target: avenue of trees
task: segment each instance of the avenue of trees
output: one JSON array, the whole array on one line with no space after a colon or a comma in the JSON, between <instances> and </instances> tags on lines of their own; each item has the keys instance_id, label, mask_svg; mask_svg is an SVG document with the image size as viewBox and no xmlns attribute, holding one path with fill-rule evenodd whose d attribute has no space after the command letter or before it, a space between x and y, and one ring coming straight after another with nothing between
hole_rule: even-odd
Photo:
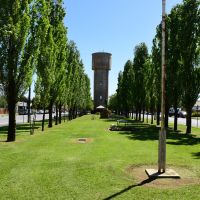
<instances>
[{"instance_id":1,"label":"avenue of trees","mask_svg":"<svg viewBox=\"0 0 200 200\"><path fill-rule=\"evenodd\" d=\"M199 11L200 4L199 0L184 0L183 3L176 5L171 11L166 20L166 89L165 124L168 128L168 115L170 107L174 107L175 111L174 124L174 130L177 130L177 116L178 112L177 108L181 107L185 109L187 113L186 119L187 125L186 133L191 134L191 122L192 108L198 99L200 92L200 9ZM159 24L156 29L156 34L153 40L151 54L148 54L146 43L141 43L135 47L133 61L128 60L125 65L123 72L120 72L118 78L118 85L116 93L110 99L110 108L117 111L119 114L124 113L128 117L130 113L136 113L135 119L144 121L144 112L151 113L151 123L153 123L153 115L156 114L157 118L157 124L159 125L160 121L161 93L161 45L162 35L161 24Z\"/></svg>"},{"instance_id":2,"label":"avenue of trees","mask_svg":"<svg viewBox=\"0 0 200 200\"><path fill-rule=\"evenodd\" d=\"M65 13L62 0L17 0L13 1L9 0L0 0L0 85L7 102L9 114L9 121L7 141L15 141L16 133L16 121L15 117L16 111L16 105L20 98L27 92L31 85L34 73L37 77L35 85L35 93L34 104L40 106L45 110L48 109L49 115L49 121L48 126L52 128L52 107L56 106L56 123L61 123L61 108L66 107L70 112L69 118L72 119L76 117L78 111L82 111L92 108L92 103L90 93L90 81L88 77L85 73L83 64L81 60L79 52L74 42L67 40L67 29L64 25L64 19Z\"/></svg>"}]
</instances>

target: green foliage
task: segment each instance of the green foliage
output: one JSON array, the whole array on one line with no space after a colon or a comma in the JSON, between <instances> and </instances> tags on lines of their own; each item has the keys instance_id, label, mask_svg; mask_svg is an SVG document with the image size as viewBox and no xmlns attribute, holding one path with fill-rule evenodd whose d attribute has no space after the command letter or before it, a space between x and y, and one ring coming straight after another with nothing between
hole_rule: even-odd
<instances>
[{"instance_id":1,"label":"green foliage","mask_svg":"<svg viewBox=\"0 0 200 200\"><path fill-rule=\"evenodd\" d=\"M122 88L121 94L123 98L123 110L128 114L130 109L132 109L133 105L132 99L133 99L133 86L132 82L134 81L134 77L133 66L132 62L129 60L128 60L125 65L124 67L122 83L121 84L121 90Z\"/></svg>"},{"instance_id":2,"label":"green foliage","mask_svg":"<svg viewBox=\"0 0 200 200\"><path fill-rule=\"evenodd\" d=\"M111 111L110 110L106 108L107 109L103 109L100 113L100 117L101 119L105 119L109 118L110 114L111 116Z\"/></svg>"},{"instance_id":3,"label":"green foliage","mask_svg":"<svg viewBox=\"0 0 200 200\"><path fill-rule=\"evenodd\" d=\"M134 95L135 106L138 111L141 112L145 107L145 82L144 84L145 64L146 60L148 57L148 51L147 47L145 43L141 43L135 47L134 56L133 67L135 76L134 85L134 91L136 95Z\"/></svg>"},{"instance_id":4,"label":"green foliage","mask_svg":"<svg viewBox=\"0 0 200 200\"><path fill-rule=\"evenodd\" d=\"M176 5L172 10L169 16L169 28L168 51L168 63L167 67L171 73L167 73L169 74L169 79L168 77L170 84L170 92L174 95L170 95L172 100L172 104L176 109L180 104L182 90L181 83L181 78L180 74L181 70L180 71L181 63L180 46L181 46L180 42L181 42L179 37L180 33L180 27L179 29L180 23L180 5Z\"/></svg>"},{"instance_id":5,"label":"green foliage","mask_svg":"<svg viewBox=\"0 0 200 200\"><path fill-rule=\"evenodd\" d=\"M9 116L8 141L15 141L15 107L19 97L23 95L31 83L34 69L34 65L32 65L37 58L38 44L35 29L37 25L37 16L33 13L35 13L35 6L38 1L30 0L17 0L13 1L1 1L0 24L0 83L4 90L8 105Z\"/></svg>"},{"instance_id":6,"label":"green foliage","mask_svg":"<svg viewBox=\"0 0 200 200\"><path fill-rule=\"evenodd\" d=\"M0 96L0 108L6 108L7 107L7 103L6 98L5 96Z\"/></svg>"},{"instance_id":7,"label":"green foliage","mask_svg":"<svg viewBox=\"0 0 200 200\"><path fill-rule=\"evenodd\" d=\"M153 113L155 109L156 97L155 91L157 86L155 84L155 68L153 66L152 59L150 58L148 59L147 59L144 65L144 85L146 94L145 95L145 103L146 111Z\"/></svg>"},{"instance_id":8,"label":"green foliage","mask_svg":"<svg viewBox=\"0 0 200 200\"><path fill-rule=\"evenodd\" d=\"M88 77L85 73L84 71L84 67L81 59L80 58L80 54L77 48L75 43L71 40L68 45L69 54L67 62L68 63L67 76L68 83L67 84L68 88L67 91L67 102L68 108L72 110L73 113L77 110L89 110L93 109L93 105L90 92L90 81Z\"/></svg>"},{"instance_id":9,"label":"green foliage","mask_svg":"<svg viewBox=\"0 0 200 200\"><path fill-rule=\"evenodd\" d=\"M114 94L109 97L109 99L108 108L113 111L117 111L118 109L118 108L117 93Z\"/></svg>"},{"instance_id":10,"label":"green foliage","mask_svg":"<svg viewBox=\"0 0 200 200\"><path fill-rule=\"evenodd\" d=\"M117 100L118 108L117 110L118 114L122 114L121 113L123 109L123 100L122 85L123 77L123 73L120 71L118 75L118 83L116 93L117 91Z\"/></svg>"},{"instance_id":11,"label":"green foliage","mask_svg":"<svg viewBox=\"0 0 200 200\"><path fill-rule=\"evenodd\" d=\"M161 23L156 29L156 34L153 40L152 53L152 66L154 69L154 83L155 85L156 109L160 109L161 103L161 36Z\"/></svg>"},{"instance_id":12,"label":"green foliage","mask_svg":"<svg viewBox=\"0 0 200 200\"><path fill-rule=\"evenodd\" d=\"M118 100L116 101L119 112L117 113L120 114L125 113L128 118L130 111L133 112L133 110L135 110L141 113L142 109L144 109L145 103L145 85L144 80L145 66L145 62L148 57L148 53L147 46L144 44L146 43L142 43L135 47L134 58L133 64L129 59L126 63L124 67L124 71L119 73L118 80L118 85L116 99Z\"/></svg>"},{"instance_id":13,"label":"green foliage","mask_svg":"<svg viewBox=\"0 0 200 200\"><path fill-rule=\"evenodd\" d=\"M62 1L59 1L58 4L46 4L46 8L48 6L50 10L49 14L45 17L46 24L43 24L43 32L44 34L46 29L46 35L44 35L41 44L37 70L38 79L35 86L36 97L35 101L43 103L43 107L55 105L65 106L69 109L73 109L73 112L77 112L77 110L88 110L92 109L92 102L90 92L90 81L88 77L85 73L83 64L80 58L80 54L74 42L68 42L66 35L67 31L64 25L63 21L65 13L62 7ZM42 11L45 13L45 10Z\"/></svg>"},{"instance_id":14,"label":"green foliage","mask_svg":"<svg viewBox=\"0 0 200 200\"><path fill-rule=\"evenodd\" d=\"M37 64L37 71L36 69L37 75L37 80L35 84L35 99L34 103L38 106L45 108L48 104L50 96L50 87L52 80L52 72L51 67L53 60L54 46L52 32L52 28L50 25L50 21L49 17L51 13L51 9L48 4L44 1L41 1L41 5L39 2L37 5L37 10L39 11L39 15L41 16L38 21L39 26L37 27L37 31L40 41L40 46Z\"/></svg>"},{"instance_id":15,"label":"green foliage","mask_svg":"<svg viewBox=\"0 0 200 200\"><path fill-rule=\"evenodd\" d=\"M181 18L180 21L180 35L179 33L180 40L180 44L181 64L182 62L181 68L181 72L182 80L184 79L186 81L182 81L183 92L183 96L182 101L183 104L186 109L191 109L196 102L198 98L198 96L200 92L200 76L199 59L200 55L199 48L200 28L199 23L200 25L200 9L199 11L200 2L197 0L185 0L181 6L180 9Z\"/></svg>"},{"instance_id":16,"label":"green foliage","mask_svg":"<svg viewBox=\"0 0 200 200\"><path fill-rule=\"evenodd\" d=\"M187 123L188 127L186 132L190 134L192 108L199 97L200 91L200 31L200 12L199 8L200 4L199 0L184 0L183 3L179 4L174 7L166 18L166 31L165 29L166 37L166 87L166 118L167 116L167 112L170 107L183 107L187 112ZM123 73L119 74L118 80L117 97L117 105L121 112L132 109L136 112L136 119L138 113L145 109L146 111L150 111L152 113L157 112L157 124L159 124L159 120L161 104L161 58L162 36L162 27L160 22L156 29L156 34L153 40L151 55L149 57L146 45L143 43L135 47L135 53L133 63L133 72L129 70L126 64Z\"/></svg>"},{"instance_id":17,"label":"green foliage","mask_svg":"<svg viewBox=\"0 0 200 200\"><path fill-rule=\"evenodd\" d=\"M200 112L199 112L196 111L192 113L192 117L200 117ZM199 118L198 120L200 120Z\"/></svg>"},{"instance_id":18,"label":"green foliage","mask_svg":"<svg viewBox=\"0 0 200 200\"><path fill-rule=\"evenodd\" d=\"M8 105L10 121L8 133L12 136L8 140L15 141L15 107L17 102L31 84L33 73L37 72L37 80L35 84L35 97L34 102L35 106L41 108L52 107L53 104L61 106L73 107L75 109L91 109L92 105L90 90L90 80L84 72L84 68L78 51L75 46L68 43L67 36L67 29L64 25L64 19L65 13L62 0L55 1L35 0L27 0L3 1L0 1L1 6L0 19L0 88L4 91ZM73 53L69 55L70 50ZM75 57L71 56L73 54Z\"/></svg>"},{"instance_id":19,"label":"green foliage","mask_svg":"<svg viewBox=\"0 0 200 200\"><path fill-rule=\"evenodd\" d=\"M6 95L9 99L9 86L12 81L15 88L14 90L16 94L14 94L16 99L25 92L27 88L31 81L33 70L33 66L31 66L31 63L34 58L35 51L37 50L37 46L35 44L34 32L31 26L35 20L33 15L31 15L34 5L31 4L35 1L24 1L22 2L17 0L13 2L11 1L4 1L4 3L1 3L0 24L0 71L0 80Z\"/></svg>"}]
</instances>

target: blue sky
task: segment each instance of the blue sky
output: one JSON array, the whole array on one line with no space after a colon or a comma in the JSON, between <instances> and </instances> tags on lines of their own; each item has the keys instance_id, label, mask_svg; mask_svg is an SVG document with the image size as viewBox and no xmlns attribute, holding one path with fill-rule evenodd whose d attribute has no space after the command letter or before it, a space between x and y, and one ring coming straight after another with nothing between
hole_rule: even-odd
<instances>
[{"instance_id":1,"label":"blue sky","mask_svg":"<svg viewBox=\"0 0 200 200\"><path fill-rule=\"evenodd\" d=\"M135 46L144 41L147 45L150 52L151 50L152 40L155 35L156 27L161 21L162 0L64 0L64 6L66 10L65 24L68 28L68 36L69 40L74 40L78 48L85 67L85 70L91 81L91 93L93 98L93 73L91 66L92 53L102 51L112 53L112 68L109 75L109 95L114 94L117 87L117 79L119 71L123 69L125 62L129 59L133 60L133 51ZM183 0L167 0L166 6L167 13L169 13L172 7Z\"/></svg>"}]
</instances>

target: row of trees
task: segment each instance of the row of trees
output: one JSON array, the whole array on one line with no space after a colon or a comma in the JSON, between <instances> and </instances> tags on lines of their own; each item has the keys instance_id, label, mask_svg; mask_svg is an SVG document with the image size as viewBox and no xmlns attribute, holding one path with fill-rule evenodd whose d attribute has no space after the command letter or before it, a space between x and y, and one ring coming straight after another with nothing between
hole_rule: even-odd
<instances>
[{"instance_id":1,"label":"row of trees","mask_svg":"<svg viewBox=\"0 0 200 200\"><path fill-rule=\"evenodd\" d=\"M166 108L165 119L166 128L168 125L168 113L170 107L174 107L175 111L174 124L174 130L177 130L177 121L178 107L183 107L187 112L187 128L186 133L191 133L191 120L192 108L199 97L200 89L200 19L199 0L184 0L182 4L179 4L172 9L166 20L166 58L167 62L166 81ZM117 93L110 98L110 106L120 113L125 112L127 116L131 112L136 112L136 119L141 120L141 112L143 115L143 122L144 120L144 112L146 111L152 113L152 124L153 122L153 114L157 112L157 124L160 124L161 90L161 44L162 46L161 24L159 24L156 30L156 34L153 40L152 50L150 56L148 53L147 47L144 42L135 47L133 62L129 60L126 63L124 67L124 71L119 73Z\"/></svg>"},{"instance_id":2,"label":"row of trees","mask_svg":"<svg viewBox=\"0 0 200 200\"><path fill-rule=\"evenodd\" d=\"M37 80L35 86L35 104L42 106L44 110L49 109L49 127L52 127L52 107L56 104L56 110L61 110L62 106L66 106L70 111L70 118L76 117L77 110L91 108L90 85L89 77L85 74L83 64L80 58L80 55L74 42L67 41L67 29L64 25L63 21L65 14L62 0L17 0L13 1L9 0L1 0L0 25L0 82L7 100L9 113L9 121L7 141L15 141L16 123L15 116L16 108L16 104L21 96L30 88L32 82L33 74L37 73Z\"/></svg>"}]
</instances>

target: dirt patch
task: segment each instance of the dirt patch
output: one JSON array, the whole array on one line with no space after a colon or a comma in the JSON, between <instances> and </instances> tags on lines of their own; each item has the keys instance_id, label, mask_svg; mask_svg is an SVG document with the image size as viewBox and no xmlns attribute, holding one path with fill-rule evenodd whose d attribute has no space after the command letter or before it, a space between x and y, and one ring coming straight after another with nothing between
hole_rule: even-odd
<instances>
[{"instance_id":1,"label":"dirt patch","mask_svg":"<svg viewBox=\"0 0 200 200\"><path fill-rule=\"evenodd\" d=\"M149 179L146 173L145 174L145 169L150 168L157 169L157 166L140 166L130 165L125 169L125 173L136 181L136 184L138 184L138 186L151 187L168 189L169 188L176 188L184 186L193 185L200 185L200 177L196 171L188 168L186 167L168 166L168 168L170 168L174 170L179 174L181 178L180 179L170 178L158 178L153 180L149 180Z\"/></svg>"},{"instance_id":2,"label":"dirt patch","mask_svg":"<svg viewBox=\"0 0 200 200\"><path fill-rule=\"evenodd\" d=\"M79 144L83 144L90 143L93 141L93 138L77 138L79 139L75 139L74 142Z\"/></svg>"}]
</instances>

